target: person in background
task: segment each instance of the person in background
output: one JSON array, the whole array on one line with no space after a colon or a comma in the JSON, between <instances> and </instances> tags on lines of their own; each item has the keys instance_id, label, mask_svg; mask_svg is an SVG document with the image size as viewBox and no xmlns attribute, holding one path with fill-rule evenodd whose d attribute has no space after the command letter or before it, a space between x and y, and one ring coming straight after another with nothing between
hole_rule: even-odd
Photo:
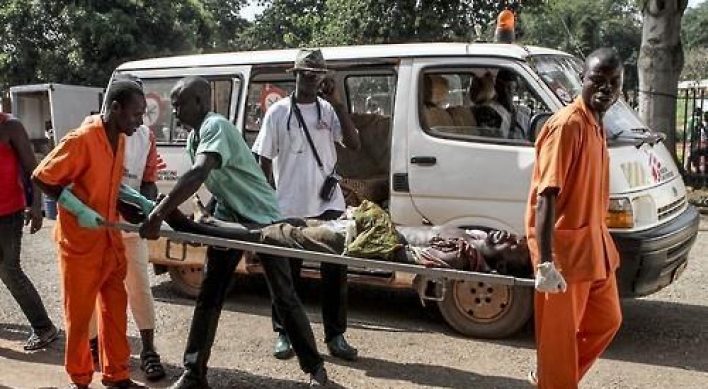
<instances>
[{"instance_id":1,"label":"person in background","mask_svg":"<svg viewBox=\"0 0 708 389\"><path fill-rule=\"evenodd\" d=\"M35 186L31 188L26 187L27 183L32 186L31 181L27 179L36 166L36 160L26 130L21 122L8 114L0 113L0 277L20 307L30 324L32 332L23 347L28 351L42 349L58 338L59 330L48 316L46 309L36 289L21 267L21 245L23 225L30 225L29 234L34 234L41 229L43 220L41 191ZM26 189L32 194L27 196Z\"/></svg>"},{"instance_id":2,"label":"person in background","mask_svg":"<svg viewBox=\"0 0 708 389\"><path fill-rule=\"evenodd\" d=\"M211 111L211 86L207 80L197 77L189 77L179 81L172 90L171 99L177 120L192 129L186 146L193 165L177 182L169 194L154 208L140 228L141 238L158 239L162 221L182 203L191 198L203 183L215 198L215 217L223 221L271 223L282 218L275 193L266 179L240 133L225 117ZM170 388L175 389L208 389L207 366L229 284L242 255L239 250L208 247L203 280L197 300L184 354L184 372ZM328 380L323 359L318 352L310 324L301 302L297 296L287 260L268 255L259 255L270 293L285 328L291 339L302 370L310 375L310 386L323 386Z\"/></svg>"},{"instance_id":3,"label":"person in background","mask_svg":"<svg viewBox=\"0 0 708 389\"><path fill-rule=\"evenodd\" d=\"M139 354L141 371L143 370L148 380L153 381L159 380L165 376L165 371L154 344L155 324L155 315L154 300L151 289L148 271L149 255L147 242L134 233L122 232L124 246L127 263L125 286L131 311L140 335L142 348ZM159 159L157 151L155 135L146 125L140 125L132 136L126 138L123 176L122 183L139 192L146 199L155 201L158 192L156 184L157 179ZM99 353L96 318L95 313L92 319L90 329L90 345L94 363L99 364ZM136 82L142 87L141 81L136 77L125 74L117 75L115 80L128 80ZM90 116L83 122L86 126L95 121L101 121L100 116ZM146 207L151 207L150 202L146 202Z\"/></svg>"},{"instance_id":4,"label":"person in background","mask_svg":"<svg viewBox=\"0 0 708 389\"><path fill-rule=\"evenodd\" d=\"M59 217L54 229L54 238L58 247L66 331L65 368L71 379L70 389L87 389L92 380L94 369L89 347L89 324L98 300L102 382L107 389L133 389L146 388L129 378L130 348L127 337L127 299L124 283L126 268L125 248L120 230L101 227L105 223L118 222L118 200L133 192L120 184L123 178L125 136L133 134L141 124L146 107L144 93L138 84L132 81L119 81L111 84L106 93L106 110L99 120L93 121L70 132L47 156L34 171L33 180L46 194L59 200Z\"/></svg>"},{"instance_id":5,"label":"person in background","mask_svg":"<svg viewBox=\"0 0 708 389\"><path fill-rule=\"evenodd\" d=\"M537 371L529 373L529 380L542 389L577 389L580 381L611 342L620 327L622 318L615 274L619 264L619 255L607 227L605 218L609 205L609 160L605 132L602 127L603 114L617 101L623 82L623 63L615 51L608 48L601 48L588 55L583 70L581 95L550 118L542 129L535 143L536 158L526 212L526 227L531 257L536 270L535 325L537 348Z\"/></svg>"},{"instance_id":6,"label":"person in background","mask_svg":"<svg viewBox=\"0 0 708 389\"><path fill-rule=\"evenodd\" d=\"M285 217L298 217L330 220L338 218L345 209L344 195L335 178L337 158L335 143L340 143L350 149L357 150L361 146L358 131L352 122L346 107L339 99L334 80L325 77L328 72L322 52L318 49L303 49L298 52L294 65L290 70L295 76L295 91L287 98L281 99L267 110L258 136L251 150L259 156L261 168L276 190L280 207ZM347 266L324 263L320 267L322 279L322 313L325 331L325 341L331 355L347 360L355 360L358 354L357 350L349 345L344 336L347 324ZM279 312L273 307L272 317L273 328L278 335L273 353L276 358L285 359L292 356L290 337L294 335L285 331ZM293 278L300 279L302 260L290 258ZM323 193L327 184L331 184L326 197Z\"/></svg>"}]
</instances>

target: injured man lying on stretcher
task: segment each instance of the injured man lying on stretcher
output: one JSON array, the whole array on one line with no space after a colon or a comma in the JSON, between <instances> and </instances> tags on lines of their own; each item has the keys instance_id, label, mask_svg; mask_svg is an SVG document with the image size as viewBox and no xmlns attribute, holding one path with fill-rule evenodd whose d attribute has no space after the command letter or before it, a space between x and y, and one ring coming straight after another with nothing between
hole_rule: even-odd
<instances>
[{"instance_id":1,"label":"injured man lying on stretcher","mask_svg":"<svg viewBox=\"0 0 708 389\"><path fill-rule=\"evenodd\" d=\"M533 275L526 239L504 231L494 230L487 232L479 230L467 230L451 226L415 227L394 226L387 214L376 205L365 201L362 205L348 210L341 219L329 221L293 218L284 220L270 225L225 222L206 216L194 221L177 210L165 220L174 230L204 235L309 251L406 263L432 267L499 274L527 278Z\"/></svg>"}]
</instances>

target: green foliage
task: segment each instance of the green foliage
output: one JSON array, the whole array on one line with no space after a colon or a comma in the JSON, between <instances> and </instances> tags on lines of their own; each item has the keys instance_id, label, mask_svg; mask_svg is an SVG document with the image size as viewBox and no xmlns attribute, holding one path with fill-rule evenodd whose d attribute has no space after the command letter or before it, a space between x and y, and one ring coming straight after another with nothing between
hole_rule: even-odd
<instances>
[{"instance_id":1,"label":"green foliage","mask_svg":"<svg viewBox=\"0 0 708 389\"><path fill-rule=\"evenodd\" d=\"M149 57L231 48L238 34L248 23L236 16L245 0L211 0L207 1L185 0L106 0L98 1L0 0L0 24L3 38L0 47L0 90L12 85L47 82L70 83L104 86L116 66L125 61Z\"/></svg>"},{"instance_id":2,"label":"green foliage","mask_svg":"<svg viewBox=\"0 0 708 389\"><path fill-rule=\"evenodd\" d=\"M708 2L703 2L695 8L687 9L682 20L681 34L683 43L685 49L690 50L700 48L708 48Z\"/></svg>"},{"instance_id":3,"label":"green foliage","mask_svg":"<svg viewBox=\"0 0 708 389\"><path fill-rule=\"evenodd\" d=\"M576 0L550 0L542 4L527 8L520 17L523 28L522 42L529 44L553 48L572 53L582 58L597 48L605 46L614 47L625 62L625 89L630 90L636 89L637 82L637 60L642 37L641 14L634 0L600 0L596 1Z\"/></svg>"},{"instance_id":4,"label":"green foliage","mask_svg":"<svg viewBox=\"0 0 708 389\"><path fill-rule=\"evenodd\" d=\"M281 48L290 47L415 42L442 41L470 41L474 39L474 25L480 25L484 31L489 31L498 12L502 9L506 2L495 0L394 0L390 1L368 0L270 0L262 3L268 7L248 32L249 46L256 48Z\"/></svg>"}]
</instances>

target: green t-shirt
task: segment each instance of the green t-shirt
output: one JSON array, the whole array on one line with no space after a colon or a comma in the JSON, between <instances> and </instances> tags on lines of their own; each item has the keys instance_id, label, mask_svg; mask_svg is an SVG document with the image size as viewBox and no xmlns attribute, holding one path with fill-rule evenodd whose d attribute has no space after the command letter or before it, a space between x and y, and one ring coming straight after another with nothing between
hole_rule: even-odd
<instances>
[{"instance_id":1,"label":"green t-shirt","mask_svg":"<svg viewBox=\"0 0 708 389\"><path fill-rule=\"evenodd\" d=\"M187 151L193 163L197 154L204 153L214 153L220 156L221 164L218 168L211 171L205 182L205 186L217 200L216 217L228 221L243 221L243 218L259 223L270 223L282 219L274 189L269 185L261 169L239 131L224 117L216 113L210 112L205 118L199 129L199 135L195 136L195 130L190 133L187 143Z\"/></svg>"}]
</instances>

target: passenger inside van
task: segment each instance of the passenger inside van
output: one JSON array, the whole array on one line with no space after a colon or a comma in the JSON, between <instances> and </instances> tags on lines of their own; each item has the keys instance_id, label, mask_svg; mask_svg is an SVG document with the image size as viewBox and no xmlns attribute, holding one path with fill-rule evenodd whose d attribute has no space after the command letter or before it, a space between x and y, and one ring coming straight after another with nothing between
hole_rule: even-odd
<instances>
[{"instance_id":1,"label":"passenger inside van","mask_svg":"<svg viewBox=\"0 0 708 389\"><path fill-rule=\"evenodd\" d=\"M445 109L444 104L448 101L449 88L449 84L446 78L440 75L425 75L423 78L423 119L428 128L454 126L455 124L453 119L449 112Z\"/></svg>"},{"instance_id":2,"label":"passenger inside van","mask_svg":"<svg viewBox=\"0 0 708 389\"><path fill-rule=\"evenodd\" d=\"M495 89L497 96L497 100L510 114L510 128L508 138L513 139L528 139L527 137L531 116L531 109L519 102L518 97L519 85L517 75L512 71L503 68L498 71L495 81ZM515 103L515 96L517 100Z\"/></svg>"},{"instance_id":3,"label":"passenger inside van","mask_svg":"<svg viewBox=\"0 0 708 389\"><path fill-rule=\"evenodd\" d=\"M473 103L472 112L483 135L498 138L508 139L511 126L511 112L497 101L497 95L495 87L495 80L494 76L490 71L481 76L474 76L471 81L469 91L470 99Z\"/></svg>"}]
</instances>

